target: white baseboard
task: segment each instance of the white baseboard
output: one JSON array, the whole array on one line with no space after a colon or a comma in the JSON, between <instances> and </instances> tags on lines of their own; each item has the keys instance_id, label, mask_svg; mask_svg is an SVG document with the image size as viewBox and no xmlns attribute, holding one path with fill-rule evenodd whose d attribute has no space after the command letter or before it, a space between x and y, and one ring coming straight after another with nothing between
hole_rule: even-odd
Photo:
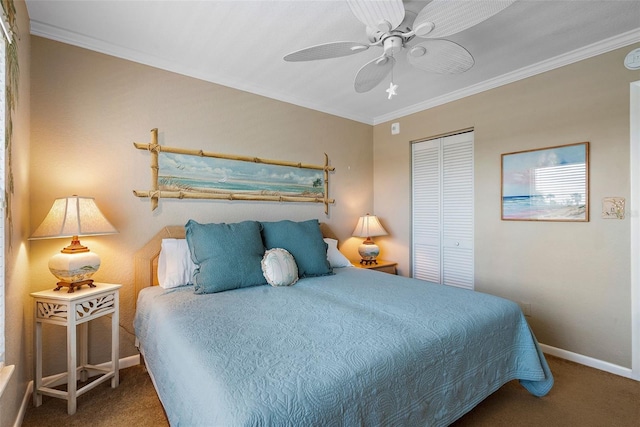
<instances>
[{"instance_id":1,"label":"white baseboard","mask_svg":"<svg viewBox=\"0 0 640 427\"><path fill-rule=\"evenodd\" d=\"M34 382L30 381L27 386L18 415L16 419L13 427L20 427L23 421L29 401L32 397L33 392ZM140 364L140 355L128 356L130 357L121 358L119 361L119 369L123 369L131 367ZM106 362L102 364L96 366L102 368L110 368L110 362Z\"/></svg>"},{"instance_id":2,"label":"white baseboard","mask_svg":"<svg viewBox=\"0 0 640 427\"><path fill-rule=\"evenodd\" d=\"M32 380L28 384L24 394L21 406L16 419L13 427L20 427L22 424L25 415L29 400L32 396L33 390L33 386L34 384Z\"/></svg>"},{"instance_id":3,"label":"white baseboard","mask_svg":"<svg viewBox=\"0 0 640 427\"><path fill-rule=\"evenodd\" d=\"M637 380L640 380L634 377L631 369L593 358L543 344L539 344L541 349L544 353L564 359L607 372L624 377Z\"/></svg>"},{"instance_id":4,"label":"white baseboard","mask_svg":"<svg viewBox=\"0 0 640 427\"><path fill-rule=\"evenodd\" d=\"M138 354L139 355L130 356L125 358L121 358L119 361L119 368L122 369L134 366L140 364L140 355ZM108 367L108 362L104 364L105 366L103 367ZM103 366L99 365L97 366L101 367Z\"/></svg>"}]
</instances>

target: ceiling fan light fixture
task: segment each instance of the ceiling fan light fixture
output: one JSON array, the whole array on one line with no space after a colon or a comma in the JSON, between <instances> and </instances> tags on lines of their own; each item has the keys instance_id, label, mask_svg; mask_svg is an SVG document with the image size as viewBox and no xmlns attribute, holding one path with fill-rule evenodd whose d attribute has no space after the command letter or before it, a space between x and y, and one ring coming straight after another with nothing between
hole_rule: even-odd
<instances>
[{"instance_id":1,"label":"ceiling fan light fixture","mask_svg":"<svg viewBox=\"0 0 640 427\"><path fill-rule=\"evenodd\" d=\"M398 35L394 35L388 37L384 39L383 44L384 51L385 55L392 56L399 53L402 49L404 44L402 37Z\"/></svg>"},{"instance_id":2,"label":"ceiling fan light fixture","mask_svg":"<svg viewBox=\"0 0 640 427\"><path fill-rule=\"evenodd\" d=\"M409 51L409 55L412 57L416 57L415 58L423 56L426 54L426 48L425 48L422 46L415 46Z\"/></svg>"},{"instance_id":3,"label":"ceiling fan light fixture","mask_svg":"<svg viewBox=\"0 0 640 427\"><path fill-rule=\"evenodd\" d=\"M418 24L414 29L414 34L420 37L423 37L427 35L434 30L435 26L436 25L432 22L427 22L429 21Z\"/></svg>"}]
</instances>

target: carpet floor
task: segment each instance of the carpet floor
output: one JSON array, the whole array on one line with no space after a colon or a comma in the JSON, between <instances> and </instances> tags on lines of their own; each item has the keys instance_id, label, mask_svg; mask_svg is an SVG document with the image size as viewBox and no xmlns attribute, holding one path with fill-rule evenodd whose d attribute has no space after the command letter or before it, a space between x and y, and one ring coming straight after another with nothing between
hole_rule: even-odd
<instances>
[{"instance_id":1,"label":"carpet floor","mask_svg":"<svg viewBox=\"0 0 640 427\"><path fill-rule=\"evenodd\" d=\"M456 427L485 426L497 427L506 426L525 426L640 427L640 382L624 378L551 356L546 356L556 381L548 396L541 398L532 397L517 381L509 382L482 402L470 412L452 425ZM139 365L121 370L119 388L111 389L108 381L78 398L76 414L69 416L66 412L66 401L44 396L42 405L36 408L29 404L22 426L83 426L105 427L120 426L143 427L147 426L160 427L169 425L145 367Z\"/></svg>"}]
</instances>

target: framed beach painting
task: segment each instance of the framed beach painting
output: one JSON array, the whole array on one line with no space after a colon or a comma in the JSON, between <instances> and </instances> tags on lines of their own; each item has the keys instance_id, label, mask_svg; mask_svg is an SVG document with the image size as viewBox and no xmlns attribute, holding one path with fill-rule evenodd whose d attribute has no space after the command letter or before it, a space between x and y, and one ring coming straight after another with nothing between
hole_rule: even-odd
<instances>
[{"instance_id":1,"label":"framed beach painting","mask_svg":"<svg viewBox=\"0 0 640 427\"><path fill-rule=\"evenodd\" d=\"M151 129L151 143L134 143L135 148L148 151L151 155L151 190L134 190L134 196L151 198L152 211L157 209L159 198L224 200L229 201L262 201L323 203L327 215L329 204L336 202L328 194L329 173L335 170L329 163L328 154L324 155L324 165L318 165L280 160L273 160L255 157L209 152L201 150L162 146L158 145L158 129Z\"/></svg>"},{"instance_id":2,"label":"framed beach painting","mask_svg":"<svg viewBox=\"0 0 640 427\"><path fill-rule=\"evenodd\" d=\"M234 160L222 158L198 156L188 154L162 153L159 159L158 185L160 191L186 191L216 194L244 194L260 196L272 196L307 197L320 198L324 197L324 183L323 170L298 168L296 167Z\"/></svg>"},{"instance_id":3,"label":"framed beach painting","mask_svg":"<svg viewBox=\"0 0 640 427\"><path fill-rule=\"evenodd\" d=\"M501 220L530 221L589 221L589 142L501 154Z\"/></svg>"}]
</instances>

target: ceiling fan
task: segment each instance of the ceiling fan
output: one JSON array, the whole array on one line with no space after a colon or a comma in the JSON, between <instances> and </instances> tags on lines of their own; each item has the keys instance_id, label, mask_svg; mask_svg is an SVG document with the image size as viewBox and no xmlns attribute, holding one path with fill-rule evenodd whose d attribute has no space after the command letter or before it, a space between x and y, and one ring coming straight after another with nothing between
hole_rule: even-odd
<instances>
[{"instance_id":1,"label":"ceiling fan","mask_svg":"<svg viewBox=\"0 0 640 427\"><path fill-rule=\"evenodd\" d=\"M284 56L284 61L295 62L334 58L356 54L367 50L371 47L381 47L383 51L382 55L365 64L356 74L354 85L356 92L361 93L369 91L378 85L392 70L396 62L395 56L407 49L407 59L410 64L423 71L439 73L461 73L470 69L474 64L473 56L463 47L451 41L442 39L481 23L512 4L516 0L432 0L417 14L405 9L402 0L347 0L348 5L357 19L366 25L366 33L370 43L342 41L320 44L296 51ZM390 96L396 93L392 83L388 91ZM414 42L415 37L427 39L418 43Z\"/></svg>"}]
</instances>

